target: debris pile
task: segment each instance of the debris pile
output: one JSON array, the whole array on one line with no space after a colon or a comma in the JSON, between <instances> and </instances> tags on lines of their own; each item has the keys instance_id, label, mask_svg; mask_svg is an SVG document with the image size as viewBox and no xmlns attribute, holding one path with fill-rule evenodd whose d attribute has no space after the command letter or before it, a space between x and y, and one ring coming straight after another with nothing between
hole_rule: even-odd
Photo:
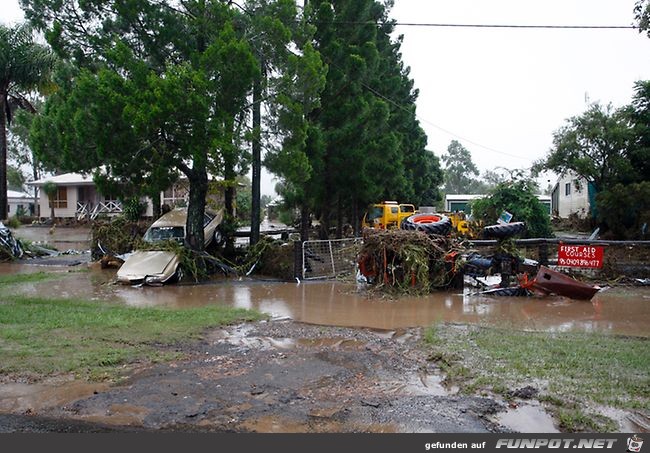
<instances>
[{"instance_id":1,"label":"debris pile","mask_svg":"<svg viewBox=\"0 0 650 453\"><path fill-rule=\"evenodd\" d=\"M115 218L111 221L93 223L91 233L91 256L93 260L99 260L108 255L117 256L132 251L139 242L149 225L147 222L141 222L135 223L128 220L124 217L120 216Z\"/></svg>"},{"instance_id":2,"label":"debris pile","mask_svg":"<svg viewBox=\"0 0 650 453\"><path fill-rule=\"evenodd\" d=\"M14 259L18 259L22 257L24 252L21 243L13 237L11 231L0 221L0 261L10 261Z\"/></svg>"},{"instance_id":3,"label":"debris pile","mask_svg":"<svg viewBox=\"0 0 650 453\"><path fill-rule=\"evenodd\" d=\"M462 272L457 272L461 261L456 259L463 250L462 243L445 236L431 235L415 231L399 230L369 230L364 232L364 243L359 256L360 273L371 283L382 290L423 294L439 288L446 288L462 284Z\"/></svg>"}]
</instances>

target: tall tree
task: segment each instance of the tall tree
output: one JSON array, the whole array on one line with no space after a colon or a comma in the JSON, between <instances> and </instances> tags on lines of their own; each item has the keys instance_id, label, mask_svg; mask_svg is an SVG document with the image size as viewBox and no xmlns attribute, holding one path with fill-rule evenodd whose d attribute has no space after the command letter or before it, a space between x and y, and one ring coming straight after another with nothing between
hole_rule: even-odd
<instances>
[{"instance_id":1,"label":"tall tree","mask_svg":"<svg viewBox=\"0 0 650 453\"><path fill-rule=\"evenodd\" d=\"M55 60L54 56L46 47L34 42L31 28L22 23L11 28L0 23L0 219L5 219L8 212L7 187L7 126L11 123L15 108L22 108L35 111L25 95L31 91L43 85L47 81Z\"/></svg>"},{"instance_id":2,"label":"tall tree","mask_svg":"<svg viewBox=\"0 0 650 453\"><path fill-rule=\"evenodd\" d=\"M635 4L634 11L635 19L640 32L646 32L650 36L650 0L637 0Z\"/></svg>"},{"instance_id":3,"label":"tall tree","mask_svg":"<svg viewBox=\"0 0 650 453\"><path fill-rule=\"evenodd\" d=\"M592 105L581 115L568 119L565 125L554 133L553 146L545 159L535 163L534 167L535 171L550 170L561 174L571 171L591 182L597 192L609 187L634 173L628 153L630 141L632 137L624 110L616 110L610 105L604 107L597 103Z\"/></svg>"},{"instance_id":4,"label":"tall tree","mask_svg":"<svg viewBox=\"0 0 650 453\"><path fill-rule=\"evenodd\" d=\"M81 70L65 81L64 88L48 101L43 118L36 121L33 135L34 148L44 160L66 169L97 169L103 164L106 168L96 175L106 174L111 178L142 182L150 186L158 186L169 180L173 172L180 172L188 179L190 188L186 239L189 247L203 249L203 221L209 174L225 175L237 165L242 155L239 139L242 131L247 94L258 70L251 48L236 27L236 13L230 5L216 0L191 0L178 4L172 1L144 1L134 2L112 1L60 2L56 0L23 1L27 17L43 30L55 50L73 61Z\"/></svg>"},{"instance_id":5,"label":"tall tree","mask_svg":"<svg viewBox=\"0 0 650 453\"><path fill-rule=\"evenodd\" d=\"M445 166L444 168L445 192L449 194L472 193L476 185L476 178L479 174L479 171L472 159L471 153L461 144L453 139L447 149L447 154L444 154L441 158Z\"/></svg>"}]
</instances>

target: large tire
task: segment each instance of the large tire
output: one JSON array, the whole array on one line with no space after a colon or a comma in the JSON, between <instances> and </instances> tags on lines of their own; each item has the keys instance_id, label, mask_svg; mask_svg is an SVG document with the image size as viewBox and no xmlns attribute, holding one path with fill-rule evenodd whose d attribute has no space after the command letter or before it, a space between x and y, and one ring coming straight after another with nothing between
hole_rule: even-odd
<instances>
[{"instance_id":1,"label":"large tire","mask_svg":"<svg viewBox=\"0 0 650 453\"><path fill-rule=\"evenodd\" d=\"M483 227L483 235L487 238L502 239L517 235L525 230L525 226L524 222L513 222L515 223L503 224L499 224Z\"/></svg>"},{"instance_id":2,"label":"large tire","mask_svg":"<svg viewBox=\"0 0 650 453\"><path fill-rule=\"evenodd\" d=\"M425 232L426 234L441 235L443 236L449 234L452 227L452 223L450 218L439 214L416 214L408 217L403 220L401 225L401 229L408 230L413 230Z\"/></svg>"}]
</instances>

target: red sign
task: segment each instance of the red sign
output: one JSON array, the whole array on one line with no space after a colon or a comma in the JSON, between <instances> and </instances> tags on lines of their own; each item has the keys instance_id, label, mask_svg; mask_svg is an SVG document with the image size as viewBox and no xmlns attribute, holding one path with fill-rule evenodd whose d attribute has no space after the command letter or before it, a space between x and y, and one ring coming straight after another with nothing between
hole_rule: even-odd
<instances>
[{"instance_id":1,"label":"red sign","mask_svg":"<svg viewBox=\"0 0 650 453\"><path fill-rule=\"evenodd\" d=\"M578 245L568 245L560 244L558 250L558 266L562 266L588 268L602 268L603 264L604 247L600 246Z\"/></svg>"}]
</instances>

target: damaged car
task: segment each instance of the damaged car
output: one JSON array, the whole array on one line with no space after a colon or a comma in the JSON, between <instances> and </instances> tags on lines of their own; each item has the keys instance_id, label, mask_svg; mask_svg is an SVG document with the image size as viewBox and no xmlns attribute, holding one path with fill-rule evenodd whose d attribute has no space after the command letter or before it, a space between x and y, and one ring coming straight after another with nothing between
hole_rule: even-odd
<instances>
[{"instance_id":1,"label":"damaged car","mask_svg":"<svg viewBox=\"0 0 650 453\"><path fill-rule=\"evenodd\" d=\"M122 283L129 284L145 284L154 285L174 282L182 279L182 270L179 266L180 258L175 252L150 250L151 251L135 251L127 257L117 273L117 280ZM186 233L187 208L176 208L163 215L151 225L144 235L143 240L152 244L163 241L174 240L184 244ZM224 237L220 227L223 217L223 210L216 211L206 210L204 216L204 234L205 246L219 246L224 242Z\"/></svg>"}]
</instances>

